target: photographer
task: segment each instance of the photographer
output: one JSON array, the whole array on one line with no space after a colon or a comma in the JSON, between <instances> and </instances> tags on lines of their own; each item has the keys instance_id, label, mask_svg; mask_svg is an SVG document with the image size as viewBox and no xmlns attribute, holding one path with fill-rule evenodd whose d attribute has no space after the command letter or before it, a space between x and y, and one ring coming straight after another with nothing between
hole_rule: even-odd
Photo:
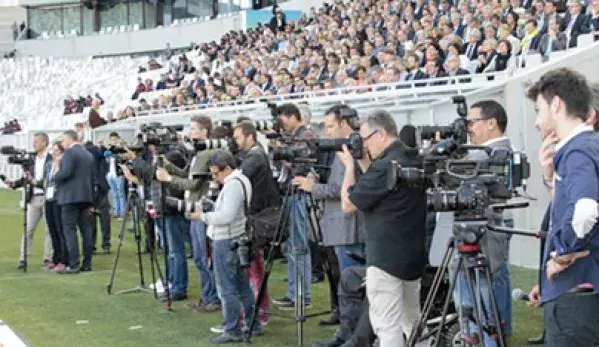
<instances>
[{"instance_id":1,"label":"photographer","mask_svg":"<svg viewBox=\"0 0 599 347\"><path fill-rule=\"evenodd\" d=\"M48 164L52 162L52 157L48 152L49 139L47 134L42 132L34 134L33 144L33 148L36 154L35 161L33 166L24 171L23 178L14 181L6 180L5 183L14 190L24 186L26 182L31 183L31 191L26 193L31 197L27 207L26 225L27 233L27 250L28 256L32 249L34 234L38 224L44 214L44 205L45 201L44 196L43 183L47 174L44 169ZM46 232L44 248L43 266L49 269L53 268L52 256L53 250L48 228L46 226ZM22 239L18 269L23 269L25 265L24 260L24 239Z\"/></svg>"},{"instance_id":2,"label":"photographer","mask_svg":"<svg viewBox=\"0 0 599 347\"><path fill-rule=\"evenodd\" d=\"M304 302L307 308L311 306L310 286L312 279L312 268L309 244L308 225L307 195L293 190L291 195L284 200L284 208L288 211L291 221L289 228L289 236L282 246L288 263L288 291L284 297L272 301L282 309L294 309L296 296L296 271L300 271L303 278L303 284ZM311 143L302 140L313 139L313 133L303 124L299 109L291 103L282 105L277 108L278 119L285 132L291 135L291 148L300 158L310 158L314 156L314 149ZM307 176L311 171L310 164L284 162L280 179L285 183L285 187L289 186L291 179L300 176ZM298 264L296 260L297 255L304 259L303 264Z\"/></svg>"},{"instance_id":3,"label":"photographer","mask_svg":"<svg viewBox=\"0 0 599 347\"><path fill-rule=\"evenodd\" d=\"M480 239L481 250L487 259L492 277L492 287L502 326L503 335L512 335L511 282L508 262L510 234L488 231ZM484 100L472 104L467 118L468 132L471 144L488 147L492 149L512 149L509 139L505 135L508 120L504 108L494 100ZM465 274L461 271L458 276L458 282L454 290L454 301L458 307L474 307ZM513 220L511 214L507 212L492 215L494 224L513 227ZM480 293L484 302L488 318L494 320L491 308L491 304L488 290L481 290ZM488 154L481 150L469 151L465 159L472 160L484 160L488 158ZM456 253L449 270L453 272L457 270L458 255ZM485 332L485 346L493 346L497 344ZM474 322L470 322L470 332L476 332L478 328ZM481 276L481 288L487 287L486 278Z\"/></svg>"},{"instance_id":4,"label":"photographer","mask_svg":"<svg viewBox=\"0 0 599 347\"><path fill-rule=\"evenodd\" d=\"M124 179L123 175L118 172L116 165L116 158L113 156L108 156L109 170L108 168L107 181L109 186L111 199L112 199L113 215L115 218L120 219L124 218L126 213L127 204L126 199L127 194L125 188ZM109 142L110 146L123 146L124 142L116 131L109 134Z\"/></svg>"},{"instance_id":5,"label":"photographer","mask_svg":"<svg viewBox=\"0 0 599 347\"><path fill-rule=\"evenodd\" d=\"M212 343L220 343L242 342L242 331L239 316L242 306L245 313L245 320L246 326L250 326L252 317L253 307L255 302L251 287L242 266L249 263L249 238L246 227L246 218L252 196L252 188L249 179L236 168L236 160L229 152L216 152L210 159L210 172L214 180L223 185L222 189L214 206L214 211L205 213L198 211L190 216L193 219L200 219L208 225L207 233L213 243L213 251L212 255L215 277L219 296L223 304L224 332L210 339ZM261 324L256 322L253 333L255 335L261 334Z\"/></svg>"},{"instance_id":6,"label":"photographer","mask_svg":"<svg viewBox=\"0 0 599 347\"><path fill-rule=\"evenodd\" d=\"M92 236L93 251L96 252L97 232L97 220L96 216L100 216L100 222L102 237L101 247L103 254L109 254L111 246L110 242L111 236L111 228L110 207L108 197L109 186L106 178L108 171L108 163L105 158L103 152L99 147L88 141L84 147L92 154L94 161L95 182L94 183L94 202L93 200L94 211L90 217Z\"/></svg>"},{"instance_id":7,"label":"photographer","mask_svg":"<svg viewBox=\"0 0 599 347\"><path fill-rule=\"evenodd\" d=\"M365 236L367 269L366 274L366 291L370 306L369 312L373 330L380 340L380 347L403 346L404 334L408 337L415 322L420 315L420 280L426 266L425 235L424 228L426 213L426 193L424 188L416 187L402 187L392 190L387 189L388 169L391 160L395 160L402 165L409 166L417 165L406 154L407 146L397 139L397 127L391 115L387 111L379 110L370 114L359 129L368 158L359 161L363 174L356 182L354 158L346 147L339 157L346 169L341 190L342 211L346 213L354 213L359 210L364 213L366 230Z\"/></svg>"},{"instance_id":8,"label":"photographer","mask_svg":"<svg viewBox=\"0 0 599 347\"><path fill-rule=\"evenodd\" d=\"M213 272L209 269L207 260L209 251L206 242L206 227L204 222L200 220L192 220L191 223L183 220L183 216L178 215L174 216L167 216L167 231L171 237L174 246L169 245L169 249L174 259L173 272L176 280L173 284L173 292L181 295L187 291L187 264L184 246L184 235L190 231L195 265L196 263L201 281L201 294L198 303L191 306L194 311L215 311L220 309L220 304L216 290ZM169 161L165 161L164 168L156 169L156 177L158 181L164 182L170 187L185 191L183 198L187 201L197 201L207 193L210 180L206 176L209 166L209 158L216 150L204 150L197 152L191 161L188 171L182 168L172 165ZM189 135L192 141L206 140L210 137L212 130L212 122L208 116L197 116L192 118L189 128Z\"/></svg>"},{"instance_id":9,"label":"photographer","mask_svg":"<svg viewBox=\"0 0 599 347\"><path fill-rule=\"evenodd\" d=\"M585 78L577 72L563 68L550 71L542 76L529 90L527 95L535 104L537 115L535 126L545 140L541 159L554 157L552 161L542 161L544 181L552 191L552 200L549 212L549 227L542 256L541 282L531 290L529 296L532 306L543 306L545 325L545 346L555 347L567 344L571 346L590 346L599 344L599 327L596 323L596 317L599 310L599 296L596 291L599 286L599 254L597 247L599 240L597 220L598 216L599 186L599 136L595 133L592 125L585 123L597 116L589 108L591 101L591 91ZM557 141L552 155L551 136Z\"/></svg>"},{"instance_id":10,"label":"photographer","mask_svg":"<svg viewBox=\"0 0 599 347\"><path fill-rule=\"evenodd\" d=\"M273 176L268 156L264 149L260 144L256 142L257 133L253 124L249 122L241 122L234 127L233 137L243 155L239 157L241 163L239 167L242 173L250 180L253 191L249 213L253 216L256 215L270 207L281 206L281 201L277 184ZM256 295L257 295L260 288L260 283L264 274L264 263L262 249L255 249L256 255L251 264L249 271L249 277ZM260 307L261 322L264 323L268 321L269 299L268 290L266 290ZM256 233L260 235L263 231L257 230Z\"/></svg>"},{"instance_id":11,"label":"photographer","mask_svg":"<svg viewBox=\"0 0 599 347\"><path fill-rule=\"evenodd\" d=\"M304 177L298 176L293 179L293 184L301 190L312 194L313 199L325 199L324 215L321 221L323 233L322 237L324 246L333 246L338 260L339 268L338 274L342 273L345 268L359 265L349 254L354 254L360 257L365 257L364 250L364 218L361 212L346 214L341 210L340 191L345 169L340 159L335 157L331 167L327 183L319 183L315 181L313 176ZM341 105L330 108L324 115L324 135L329 138L348 138L352 131L349 121L342 113L347 107ZM338 321L338 307L337 311L333 321Z\"/></svg>"}]
</instances>

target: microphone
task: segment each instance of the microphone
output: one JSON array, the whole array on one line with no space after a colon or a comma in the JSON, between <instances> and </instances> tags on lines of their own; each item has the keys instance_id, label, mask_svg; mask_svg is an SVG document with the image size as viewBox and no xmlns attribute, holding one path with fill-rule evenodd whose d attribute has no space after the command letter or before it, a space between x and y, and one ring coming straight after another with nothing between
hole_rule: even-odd
<instances>
[{"instance_id":1,"label":"microphone","mask_svg":"<svg viewBox=\"0 0 599 347\"><path fill-rule=\"evenodd\" d=\"M530 299L528 295L521 289L519 288L517 288L512 291L512 296L513 300L518 301L520 300L525 301L530 301Z\"/></svg>"},{"instance_id":2,"label":"microphone","mask_svg":"<svg viewBox=\"0 0 599 347\"><path fill-rule=\"evenodd\" d=\"M0 149L0 153L4 155L12 155L19 154L20 152L16 150L14 146L2 146Z\"/></svg>"}]
</instances>

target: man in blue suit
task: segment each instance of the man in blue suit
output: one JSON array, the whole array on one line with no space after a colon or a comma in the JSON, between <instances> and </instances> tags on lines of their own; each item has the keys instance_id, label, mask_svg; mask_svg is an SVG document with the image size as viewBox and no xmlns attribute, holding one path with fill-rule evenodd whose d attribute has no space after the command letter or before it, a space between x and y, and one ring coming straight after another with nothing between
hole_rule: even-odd
<instances>
[{"instance_id":1,"label":"man in blue suit","mask_svg":"<svg viewBox=\"0 0 599 347\"><path fill-rule=\"evenodd\" d=\"M57 200L62 209L61 216L69 256L68 267L58 273L65 274L76 274L80 271L91 271L92 249L92 238L89 214L93 199L94 173L94 158L78 141L78 137L76 131L67 131L63 134L62 145L65 150L62 160L58 163L59 169L53 179L57 186ZM83 240L83 264L80 263L80 255L77 231L78 226Z\"/></svg>"}]
</instances>

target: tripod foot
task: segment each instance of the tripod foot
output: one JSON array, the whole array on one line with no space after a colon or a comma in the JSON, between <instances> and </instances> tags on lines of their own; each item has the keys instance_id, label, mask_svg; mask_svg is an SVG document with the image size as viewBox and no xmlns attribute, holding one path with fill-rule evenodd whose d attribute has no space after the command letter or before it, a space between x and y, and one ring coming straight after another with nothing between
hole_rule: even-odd
<instances>
[{"instance_id":1,"label":"tripod foot","mask_svg":"<svg viewBox=\"0 0 599 347\"><path fill-rule=\"evenodd\" d=\"M107 287L107 294L110 295L112 294L112 285L108 284Z\"/></svg>"},{"instance_id":2,"label":"tripod foot","mask_svg":"<svg viewBox=\"0 0 599 347\"><path fill-rule=\"evenodd\" d=\"M168 311L173 311L172 306L172 301L170 300L165 300L164 303L164 308Z\"/></svg>"}]
</instances>

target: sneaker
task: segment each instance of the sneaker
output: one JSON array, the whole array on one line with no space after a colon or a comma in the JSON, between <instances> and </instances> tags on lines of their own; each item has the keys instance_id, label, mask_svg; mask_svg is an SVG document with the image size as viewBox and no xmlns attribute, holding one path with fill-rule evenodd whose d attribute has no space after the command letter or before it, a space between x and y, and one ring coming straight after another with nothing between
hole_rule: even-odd
<instances>
[{"instance_id":1,"label":"sneaker","mask_svg":"<svg viewBox=\"0 0 599 347\"><path fill-rule=\"evenodd\" d=\"M295 310L295 302L291 301L287 304L283 305L279 305L279 309L284 311L288 311ZM309 302L304 304L304 309L308 309L312 308L311 302L310 304Z\"/></svg>"},{"instance_id":2,"label":"sneaker","mask_svg":"<svg viewBox=\"0 0 599 347\"><path fill-rule=\"evenodd\" d=\"M286 296L278 299L274 299L272 300L273 304L280 306L284 305L288 305L289 303L293 303L293 301Z\"/></svg>"},{"instance_id":3,"label":"sneaker","mask_svg":"<svg viewBox=\"0 0 599 347\"><path fill-rule=\"evenodd\" d=\"M226 333L224 332L219 335L215 336L210 339L211 342L215 344L222 344L229 343L242 342L244 338L240 335L234 335L230 333Z\"/></svg>"},{"instance_id":4,"label":"sneaker","mask_svg":"<svg viewBox=\"0 0 599 347\"><path fill-rule=\"evenodd\" d=\"M165 289L162 280L158 280L155 284L151 284L150 283L149 288L153 290L154 288L155 286L156 288L157 293L164 293L165 291ZM169 289L172 289L172 285L173 284L169 283Z\"/></svg>"},{"instance_id":5,"label":"sneaker","mask_svg":"<svg viewBox=\"0 0 599 347\"><path fill-rule=\"evenodd\" d=\"M224 332L224 324L219 324L221 325L214 326L210 328L210 330L212 333L219 334L223 334Z\"/></svg>"},{"instance_id":6,"label":"sneaker","mask_svg":"<svg viewBox=\"0 0 599 347\"><path fill-rule=\"evenodd\" d=\"M65 269L65 265L61 263L58 263L51 271L55 272L59 272L64 270Z\"/></svg>"}]
</instances>

